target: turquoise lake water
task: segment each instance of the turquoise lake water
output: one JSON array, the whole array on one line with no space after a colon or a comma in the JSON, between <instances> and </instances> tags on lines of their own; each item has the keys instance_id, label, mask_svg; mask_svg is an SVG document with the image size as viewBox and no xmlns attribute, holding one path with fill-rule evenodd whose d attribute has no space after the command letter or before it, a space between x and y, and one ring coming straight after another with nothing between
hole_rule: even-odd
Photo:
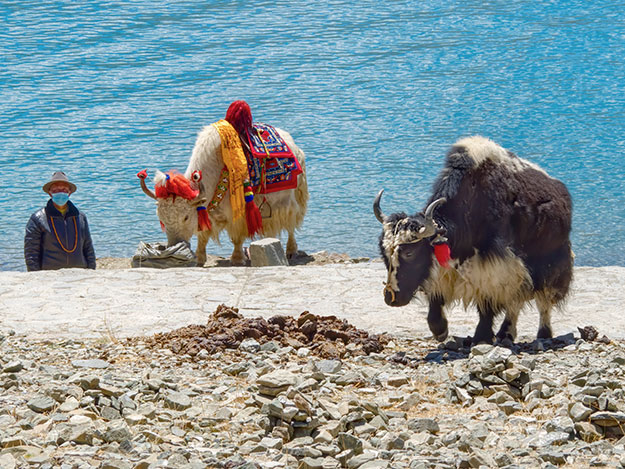
<instances>
[{"instance_id":1,"label":"turquoise lake water","mask_svg":"<svg viewBox=\"0 0 625 469\"><path fill-rule=\"evenodd\" d=\"M142 193L135 175L141 168L184 171L197 134L202 127L223 118L231 100L247 99L256 120L287 129L306 153L310 193L309 211L298 238L299 248L309 252L324 250L377 258L379 227L370 207L377 190L385 187L384 212L421 210L448 147L460 137L480 133L539 165L566 183L574 198L573 242L577 265L625 265L625 27L623 2L598 1L527 2L523 1L375 2L242 1L168 2L137 1L50 2L6 1L0 3L0 163L3 189L0 193L0 270L23 270L23 231L30 214L47 202L41 186L55 170L64 169L80 188L71 198L88 215L97 256L132 256L140 240L163 240L153 202ZM224 233L221 246L209 245L210 254L230 255L231 245Z\"/></svg>"}]
</instances>

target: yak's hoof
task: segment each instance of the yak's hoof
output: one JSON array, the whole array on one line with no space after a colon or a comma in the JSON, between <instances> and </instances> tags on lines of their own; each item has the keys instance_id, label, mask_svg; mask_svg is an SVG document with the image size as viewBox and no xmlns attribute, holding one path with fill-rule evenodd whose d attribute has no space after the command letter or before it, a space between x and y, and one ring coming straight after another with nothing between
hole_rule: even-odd
<instances>
[{"instance_id":1,"label":"yak's hoof","mask_svg":"<svg viewBox=\"0 0 625 469\"><path fill-rule=\"evenodd\" d=\"M428 318L428 325L430 330L437 341L442 342L448 337L448 323L446 319L441 316L436 316L438 317Z\"/></svg>"},{"instance_id":2,"label":"yak's hoof","mask_svg":"<svg viewBox=\"0 0 625 469\"><path fill-rule=\"evenodd\" d=\"M543 326L539 328L537 336L538 339L549 339L553 337L552 333L551 328L546 326Z\"/></svg>"},{"instance_id":3,"label":"yak's hoof","mask_svg":"<svg viewBox=\"0 0 625 469\"><path fill-rule=\"evenodd\" d=\"M510 332L506 331L499 331L497 334L495 339L497 344L500 344L506 347L512 346L514 343L514 337Z\"/></svg>"},{"instance_id":4,"label":"yak's hoof","mask_svg":"<svg viewBox=\"0 0 625 469\"><path fill-rule=\"evenodd\" d=\"M508 319L505 319L495 337L496 343L501 344L505 346L512 345L514 342L516 334L516 329Z\"/></svg>"},{"instance_id":5,"label":"yak's hoof","mask_svg":"<svg viewBox=\"0 0 625 469\"><path fill-rule=\"evenodd\" d=\"M485 344L493 345L493 335L482 335L476 334L472 339L472 345Z\"/></svg>"}]
</instances>

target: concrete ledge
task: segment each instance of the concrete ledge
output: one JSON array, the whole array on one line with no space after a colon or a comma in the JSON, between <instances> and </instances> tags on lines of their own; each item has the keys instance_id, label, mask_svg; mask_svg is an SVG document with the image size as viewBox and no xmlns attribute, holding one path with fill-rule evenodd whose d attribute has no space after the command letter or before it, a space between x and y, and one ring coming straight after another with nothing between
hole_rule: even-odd
<instances>
[{"instance_id":1,"label":"concrete ledge","mask_svg":"<svg viewBox=\"0 0 625 469\"><path fill-rule=\"evenodd\" d=\"M222 303L237 307L247 316L297 315L306 310L322 315L336 315L372 332L385 332L416 337L430 337L426 320L427 308L425 302L416 298L409 306L393 309L384 303L382 293L385 270L381 261L359 264L338 264L315 266L244 268L230 267L206 269L196 268L160 270L153 269L91 270L73 269L32 273L0 271L0 333L12 330L32 338L46 338L123 337L167 331L190 324L204 324L210 312ZM554 334L577 332L577 326L592 325L611 338L625 339L625 267L577 267L571 297L563 311L553 313ZM451 335L471 335L477 323L477 313L473 310L465 311L457 305L448 314ZM533 306L522 313L519 322L519 337L534 338L537 330L538 313Z\"/></svg>"}]
</instances>

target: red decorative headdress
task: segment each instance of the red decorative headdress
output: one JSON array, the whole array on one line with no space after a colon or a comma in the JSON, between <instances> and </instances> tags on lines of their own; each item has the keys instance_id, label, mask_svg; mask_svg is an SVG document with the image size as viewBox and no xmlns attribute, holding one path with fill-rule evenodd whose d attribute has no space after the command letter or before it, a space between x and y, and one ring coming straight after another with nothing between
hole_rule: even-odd
<instances>
[{"instance_id":1,"label":"red decorative headdress","mask_svg":"<svg viewBox=\"0 0 625 469\"><path fill-rule=\"evenodd\" d=\"M239 135L244 135L252 125L252 114L249 106L244 100L238 100L231 103L227 111L225 118L235 129Z\"/></svg>"},{"instance_id":2,"label":"red decorative headdress","mask_svg":"<svg viewBox=\"0 0 625 469\"><path fill-rule=\"evenodd\" d=\"M191 176L191 181L182 175L174 171L164 174L158 170L154 179L155 185L155 189L154 194L148 189L145 183L147 176L147 171L145 169L136 174L141 181L142 188L147 195L153 198L166 198L172 195L175 201L175 196L180 196L187 200L193 200L198 196L200 191L197 187L202 178L202 172L199 170L194 170ZM198 231L212 230L206 206L200 205L195 207L198 213ZM160 221L161 229L165 232L165 227L162 221Z\"/></svg>"},{"instance_id":3,"label":"red decorative headdress","mask_svg":"<svg viewBox=\"0 0 625 469\"><path fill-rule=\"evenodd\" d=\"M172 195L181 197L188 200L194 200L199 194L199 189L197 189L196 184L193 183L183 175L174 171L169 171L167 174L158 171L154 179L155 185L155 194L157 198L166 198Z\"/></svg>"}]
</instances>

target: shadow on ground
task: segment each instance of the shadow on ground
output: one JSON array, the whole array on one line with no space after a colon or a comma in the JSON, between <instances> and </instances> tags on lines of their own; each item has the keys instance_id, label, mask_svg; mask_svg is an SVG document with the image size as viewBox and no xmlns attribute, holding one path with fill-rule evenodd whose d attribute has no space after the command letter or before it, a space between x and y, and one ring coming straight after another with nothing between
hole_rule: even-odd
<instances>
[{"instance_id":1,"label":"shadow on ground","mask_svg":"<svg viewBox=\"0 0 625 469\"><path fill-rule=\"evenodd\" d=\"M472 336L460 337L454 336L436 347L427 347L422 351L416 354L401 350L391 357L392 362L415 368L422 363L443 363L461 359L467 359L471 355L472 343ZM570 333L549 339L537 339L528 342L510 343L496 343L495 345L509 349L514 355L525 354L538 354L547 351L556 351L575 344L580 338L588 342L610 343L610 339L604 335L600 338L596 329L592 326L586 326L578 329L581 337L576 338L574 334Z\"/></svg>"}]
</instances>

